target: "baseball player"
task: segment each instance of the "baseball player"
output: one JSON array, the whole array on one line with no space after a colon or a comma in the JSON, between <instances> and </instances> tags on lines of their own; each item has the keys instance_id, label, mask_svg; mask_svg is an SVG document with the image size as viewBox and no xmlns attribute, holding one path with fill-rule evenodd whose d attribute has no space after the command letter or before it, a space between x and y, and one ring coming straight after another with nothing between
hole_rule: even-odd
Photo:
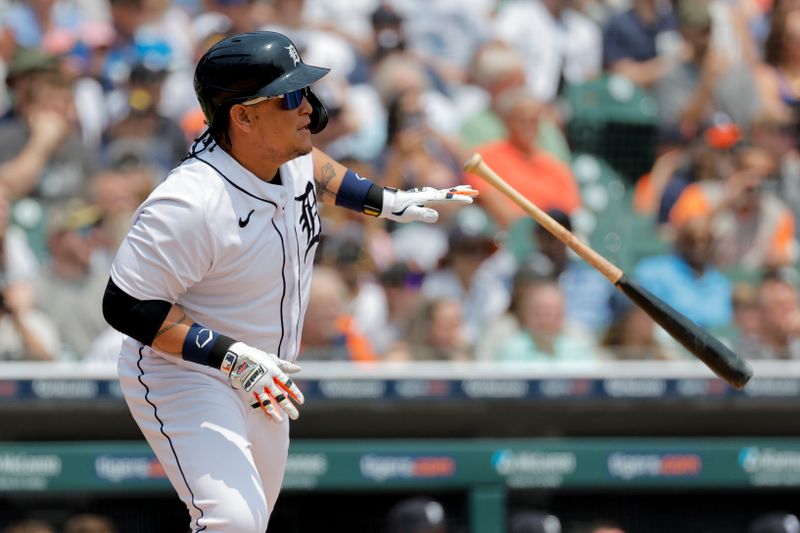
<instances>
[{"instance_id":1,"label":"baseball player","mask_svg":"<svg viewBox=\"0 0 800 533\"><path fill-rule=\"evenodd\" d=\"M435 222L439 213L428 206L447 202L470 203L477 192L465 185L446 190L427 188L402 191L381 187L361 177L312 146L311 134L321 131L327 123L327 110L309 87L330 70L305 64L291 41L277 32L258 32L230 36L210 48L196 66L194 84L208 127L185 159L133 214L132 226L115 259L102 305L107 322L126 335L119 361L120 384L128 406L190 514L192 532L263 533L279 493L286 462L289 438L289 419L296 419L304 397L290 375L300 370L295 364L307 303L315 251L321 234L318 200L398 222L416 221Z\"/></svg>"}]
</instances>

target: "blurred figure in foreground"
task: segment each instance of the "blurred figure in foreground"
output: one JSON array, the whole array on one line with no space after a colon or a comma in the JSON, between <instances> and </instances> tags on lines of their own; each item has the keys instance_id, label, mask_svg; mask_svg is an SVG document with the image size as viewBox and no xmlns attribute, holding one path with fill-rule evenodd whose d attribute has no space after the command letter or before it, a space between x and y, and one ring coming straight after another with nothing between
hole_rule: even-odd
<instances>
[{"instance_id":1,"label":"blurred figure in foreground","mask_svg":"<svg viewBox=\"0 0 800 533\"><path fill-rule=\"evenodd\" d=\"M611 521L602 520L583 525L579 525L574 528L569 530L570 533L626 533L619 525Z\"/></svg>"},{"instance_id":2,"label":"blurred figure in foreground","mask_svg":"<svg viewBox=\"0 0 800 533\"><path fill-rule=\"evenodd\" d=\"M800 521L796 515L783 512L773 512L758 517L748 525L747 533L800 533Z\"/></svg>"},{"instance_id":3,"label":"blurred figure in foreground","mask_svg":"<svg viewBox=\"0 0 800 533\"><path fill-rule=\"evenodd\" d=\"M509 522L509 533L562 533L561 521L555 516L545 512L535 511L520 511L511 515Z\"/></svg>"},{"instance_id":4,"label":"blurred figure in foreground","mask_svg":"<svg viewBox=\"0 0 800 533\"><path fill-rule=\"evenodd\" d=\"M81 514L70 517L65 523L63 529L63 533L117 533L117 529L113 523L107 518L99 515L89 514Z\"/></svg>"},{"instance_id":5,"label":"blurred figure in foreground","mask_svg":"<svg viewBox=\"0 0 800 533\"><path fill-rule=\"evenodd\" d=\"M55 530L45 522L39 520L31 519L29 520L24 520L12 523L3 529L1 533L55 533Z\"/></svg>"},{"instance_id":6,"label":"blurred figure in foreground","mask_svg":"<svg viewBox=\"0 0 800 533\"><path fill-rule=\"evenodd\" d=\"M439 502L426 497L412 497L399 502L392 507L387 515L385 533L448 533L448 528L445 510Z\"/></svg>"}]
</instances>

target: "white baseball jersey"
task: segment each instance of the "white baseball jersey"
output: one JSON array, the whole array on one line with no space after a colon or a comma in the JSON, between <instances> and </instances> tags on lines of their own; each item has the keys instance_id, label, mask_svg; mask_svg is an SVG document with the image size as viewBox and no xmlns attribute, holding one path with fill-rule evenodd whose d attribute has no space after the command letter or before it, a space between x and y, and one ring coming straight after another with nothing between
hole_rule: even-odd
<instances>
[{"instance_id":1,"label":"white baseball jersey","mask_svg":"<svg viewBox=\"0 0 800 533\"><path fill-rule=\"evenodd\" d=\"M289 360L297 357L320 227L310 154L291 161L280 167L281 186L263 182L239 164L218 146L214 151L204 150L175 169L135 213L130 231L119 250L110 274L117 286L139 300L158 299L181 304L190 318L234 339ZM288 456L289 417L276 424L260 409L251 409L218 369L161 354L128 337L123 345L119 362L120 385L131 412L190 514L192 531L211 533L264 532L278 496Z\"/></svg>"},{"instance_id":2,"label":"white baseball jersey","mask_svg":"<svg viewBox=\"0 0 800 533\"><path fill-rule=\"evenodd\" d=\"M218 146L213 151L205 150L175 169L152 193L134 215L130 232L122 244L111 270L111 278L123 291L140 300L158 299L180 304L195 321L232 338L291 361L297 357L316 247L320 237L320 219L317 207L311 154L297 158L280 167L281 185L263 182ZM128 338L123 351L138 351L140 343Z\"/></svg>"}]
</instances>

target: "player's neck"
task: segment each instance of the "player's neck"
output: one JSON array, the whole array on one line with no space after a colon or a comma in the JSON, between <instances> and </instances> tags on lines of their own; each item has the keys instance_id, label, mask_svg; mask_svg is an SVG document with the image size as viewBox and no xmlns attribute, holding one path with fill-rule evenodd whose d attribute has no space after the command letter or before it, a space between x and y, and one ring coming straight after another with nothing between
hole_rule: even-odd
<instances>
[{"instance_id":1,"label":"player's neck","mask_svg":"<svg viewBox=\"0 0 800 533\"><path fill-rule=\"evenodd\" d=\"M233 148L228 152L238 163L263 181L280 184L279 173L280 164L272 162L246 151ZM277 180L274 179L278 176Z\"/></svg>"}]
</instances>

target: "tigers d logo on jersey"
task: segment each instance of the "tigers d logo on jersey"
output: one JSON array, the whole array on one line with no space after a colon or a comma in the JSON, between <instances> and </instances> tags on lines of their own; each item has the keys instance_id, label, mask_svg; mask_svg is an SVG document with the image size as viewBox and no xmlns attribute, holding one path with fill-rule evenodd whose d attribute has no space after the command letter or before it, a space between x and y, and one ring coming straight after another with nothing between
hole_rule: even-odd
<instances>
[{"instance_id":1,"label":"tigers d logo on jersey","mask_svg":"<svg viewBox=\"0 0 800 533\"><path fill-rule=\"evenodd\" d=\"M300 203L300 226L304 233L306 238L306 248L303 260L307 260L308 255L314 244L319 243L321 232L321 221L317 207L317 202L315 189L311 182L308 182L304 193L294 199Z\"/></svg>"},{"instance_id":2,"label":"tigers d logo on jersey","mask_svg":"<svg viewBox=\"0 0 800 533\"><path fill-rule=\"evenodd\" d=\"M295 66L299 63L301 62L300 56L294 46L290 44L290 45L286 47L287 50L290 57L293 61Z\"/></svg>"}]
</instances>

